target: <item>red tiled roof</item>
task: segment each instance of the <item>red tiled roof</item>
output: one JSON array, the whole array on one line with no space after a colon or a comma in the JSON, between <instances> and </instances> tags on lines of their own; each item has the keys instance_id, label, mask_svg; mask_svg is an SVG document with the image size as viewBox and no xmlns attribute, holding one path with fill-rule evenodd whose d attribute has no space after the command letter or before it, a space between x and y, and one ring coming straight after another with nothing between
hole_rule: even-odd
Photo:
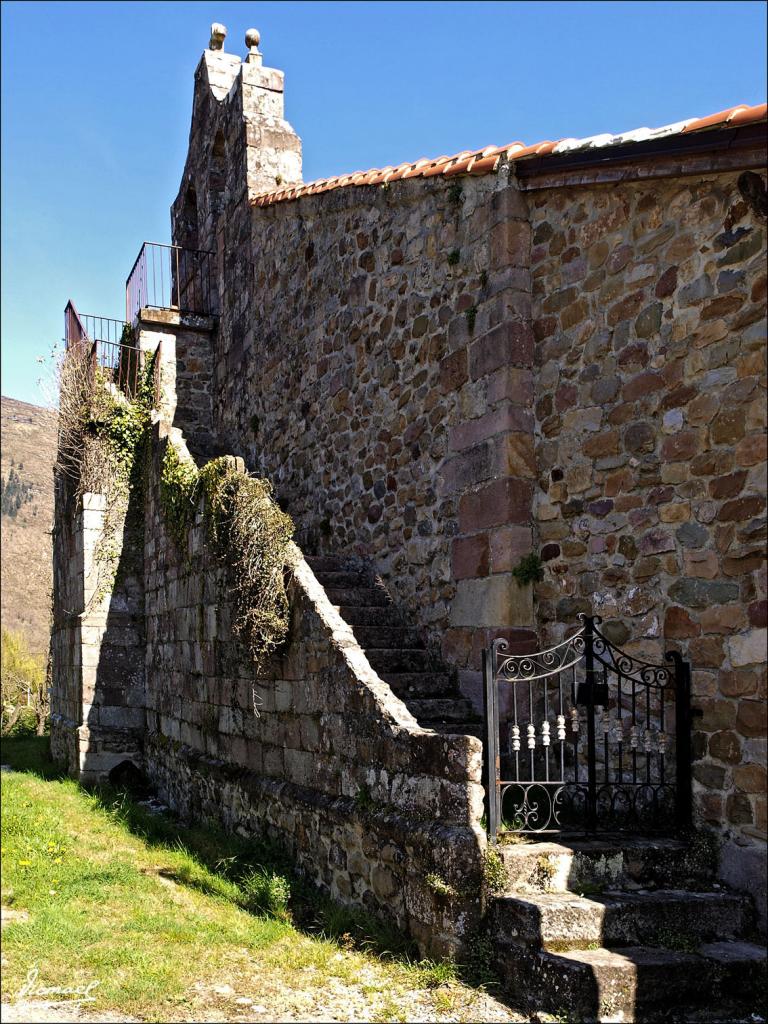
<instances>
[{"instance_id":1,"label":"red tiled roof","mask_svg":"<svg viewBox=\"0 0 768 1024\"><path fill-rule=\"evenodd\" d=\"M627 143L648 141L674 135L684 135L708 129L737 127L766 120L766 103L754 106L739 105L701 118L695 118L654 129L642 128L614 135L608 134L579 139L566 139L540 142L529 147L519 141L502 146L488 146L478 151L463 151L454 155L420 159L402 164L352 173L292 186L256 196L253 205L265 206L352 185L378 185L413 177L452 176L462 174L484 174L494 171L501 159L514 160L603 148Z\"/></svg>"}]
</instances>

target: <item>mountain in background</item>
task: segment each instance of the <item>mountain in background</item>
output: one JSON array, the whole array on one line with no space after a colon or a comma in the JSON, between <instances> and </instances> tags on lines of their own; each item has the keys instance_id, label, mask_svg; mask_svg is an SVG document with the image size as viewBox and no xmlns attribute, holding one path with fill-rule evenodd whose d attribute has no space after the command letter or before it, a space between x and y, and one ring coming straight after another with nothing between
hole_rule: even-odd
<instances>
[{"instance_id":1,"label":"mountain in background","mask_svg":"<svg viewBox=\"0 0 768 1024\"><path fill-rule=\"evenodd\" d=\"M57 437L55 412L3 396L0 400L2 444L1 456L0 509L2 573L0 579L2 625L7 629L20 632L26 640L31 652L48 655L50 599L52 580L51 532L53 519L53 473Z\"/></svg>"}]
</instances>

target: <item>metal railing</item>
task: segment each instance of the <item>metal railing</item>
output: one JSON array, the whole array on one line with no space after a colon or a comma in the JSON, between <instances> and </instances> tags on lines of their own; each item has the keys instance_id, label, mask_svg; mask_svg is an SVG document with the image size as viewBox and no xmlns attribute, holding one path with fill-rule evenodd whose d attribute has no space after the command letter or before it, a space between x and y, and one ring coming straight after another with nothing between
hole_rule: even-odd
<instances>
[{"instance_id":1,"label":"metal railing","mask_svg":"<svg viewBox=\"0 0 768 1024\"><path fill-rule=\"evenodd\" d=\"M214 254L208 251L187 249L174 245L146 242L142 246L126 282L126 320L132 324L141 308L170 309L185 313L201 315L217 315L213 260Z\"/></svg>"},{"instance_id":2,"label":"metal railing","mask_svg":"<svg viewBox=\"0 0 768 1024\"><path fill-rule=\"evenodd\" d=\"M80 314L70 299L65 308L65 344L67 351L77 346L83 346L88 355L92 369L100 368L112 383L130 398L137 392L142 361L140 349L132 344L133 334L129 324L117 319L87 314Z\"/></svg>"}]
</instances>

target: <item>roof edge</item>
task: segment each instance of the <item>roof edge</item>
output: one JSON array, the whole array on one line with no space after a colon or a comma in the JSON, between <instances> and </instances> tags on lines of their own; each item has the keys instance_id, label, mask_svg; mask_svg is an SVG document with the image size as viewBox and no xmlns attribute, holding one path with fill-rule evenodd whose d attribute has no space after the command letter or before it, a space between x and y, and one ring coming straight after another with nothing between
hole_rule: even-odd
<instances>
[{"instance_id":1,"label":"roof edge","mask_svg":"<svg viewBox=\"0 0 768 1024\"><path fill-rule=\"evenodd\" d=\"M336 176L257 195L250 200L252 206L267 206L354 185L384 185L406 178L439 176L478 175L496 172L502 162L514 163L517 174L522 177L551 170L590 166L634 159L651 159L660 154L669 155L675 152L702 152L709 148L730 147L737 138L753 146L756 135L754 127L767 120L768 105L764 103L756 106L739 105L701 118L695 118L654 129L642 128L614 135L606 134L586 138L542 142L529 146L518 142L429 159L424 157L412 162Z\"/></svg>"}]
</instances>

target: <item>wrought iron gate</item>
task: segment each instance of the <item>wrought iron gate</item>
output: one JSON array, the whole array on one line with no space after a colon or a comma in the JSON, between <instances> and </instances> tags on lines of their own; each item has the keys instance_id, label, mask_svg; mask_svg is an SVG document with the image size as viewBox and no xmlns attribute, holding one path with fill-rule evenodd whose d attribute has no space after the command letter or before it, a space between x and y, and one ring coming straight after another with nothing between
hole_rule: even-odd
<instances>
[{"instance_id":1,"label":"wrought iron gate","mask_svg":"<svg viewBox=\"0 0 768 1024\"><path fill-rule=\"evenodd\" d=\"M529 833L577 833L601 831L668 831L688 826L691 819L691 745L690 667L676 651L666 654L667 666L640 661L613 645L597 628L601 618L582 615L582 628L559 646L530 655L509 655L507 641L497 638L484 655L488 828L492 840L502 831Z\"/></svg>"}]
</instances>

